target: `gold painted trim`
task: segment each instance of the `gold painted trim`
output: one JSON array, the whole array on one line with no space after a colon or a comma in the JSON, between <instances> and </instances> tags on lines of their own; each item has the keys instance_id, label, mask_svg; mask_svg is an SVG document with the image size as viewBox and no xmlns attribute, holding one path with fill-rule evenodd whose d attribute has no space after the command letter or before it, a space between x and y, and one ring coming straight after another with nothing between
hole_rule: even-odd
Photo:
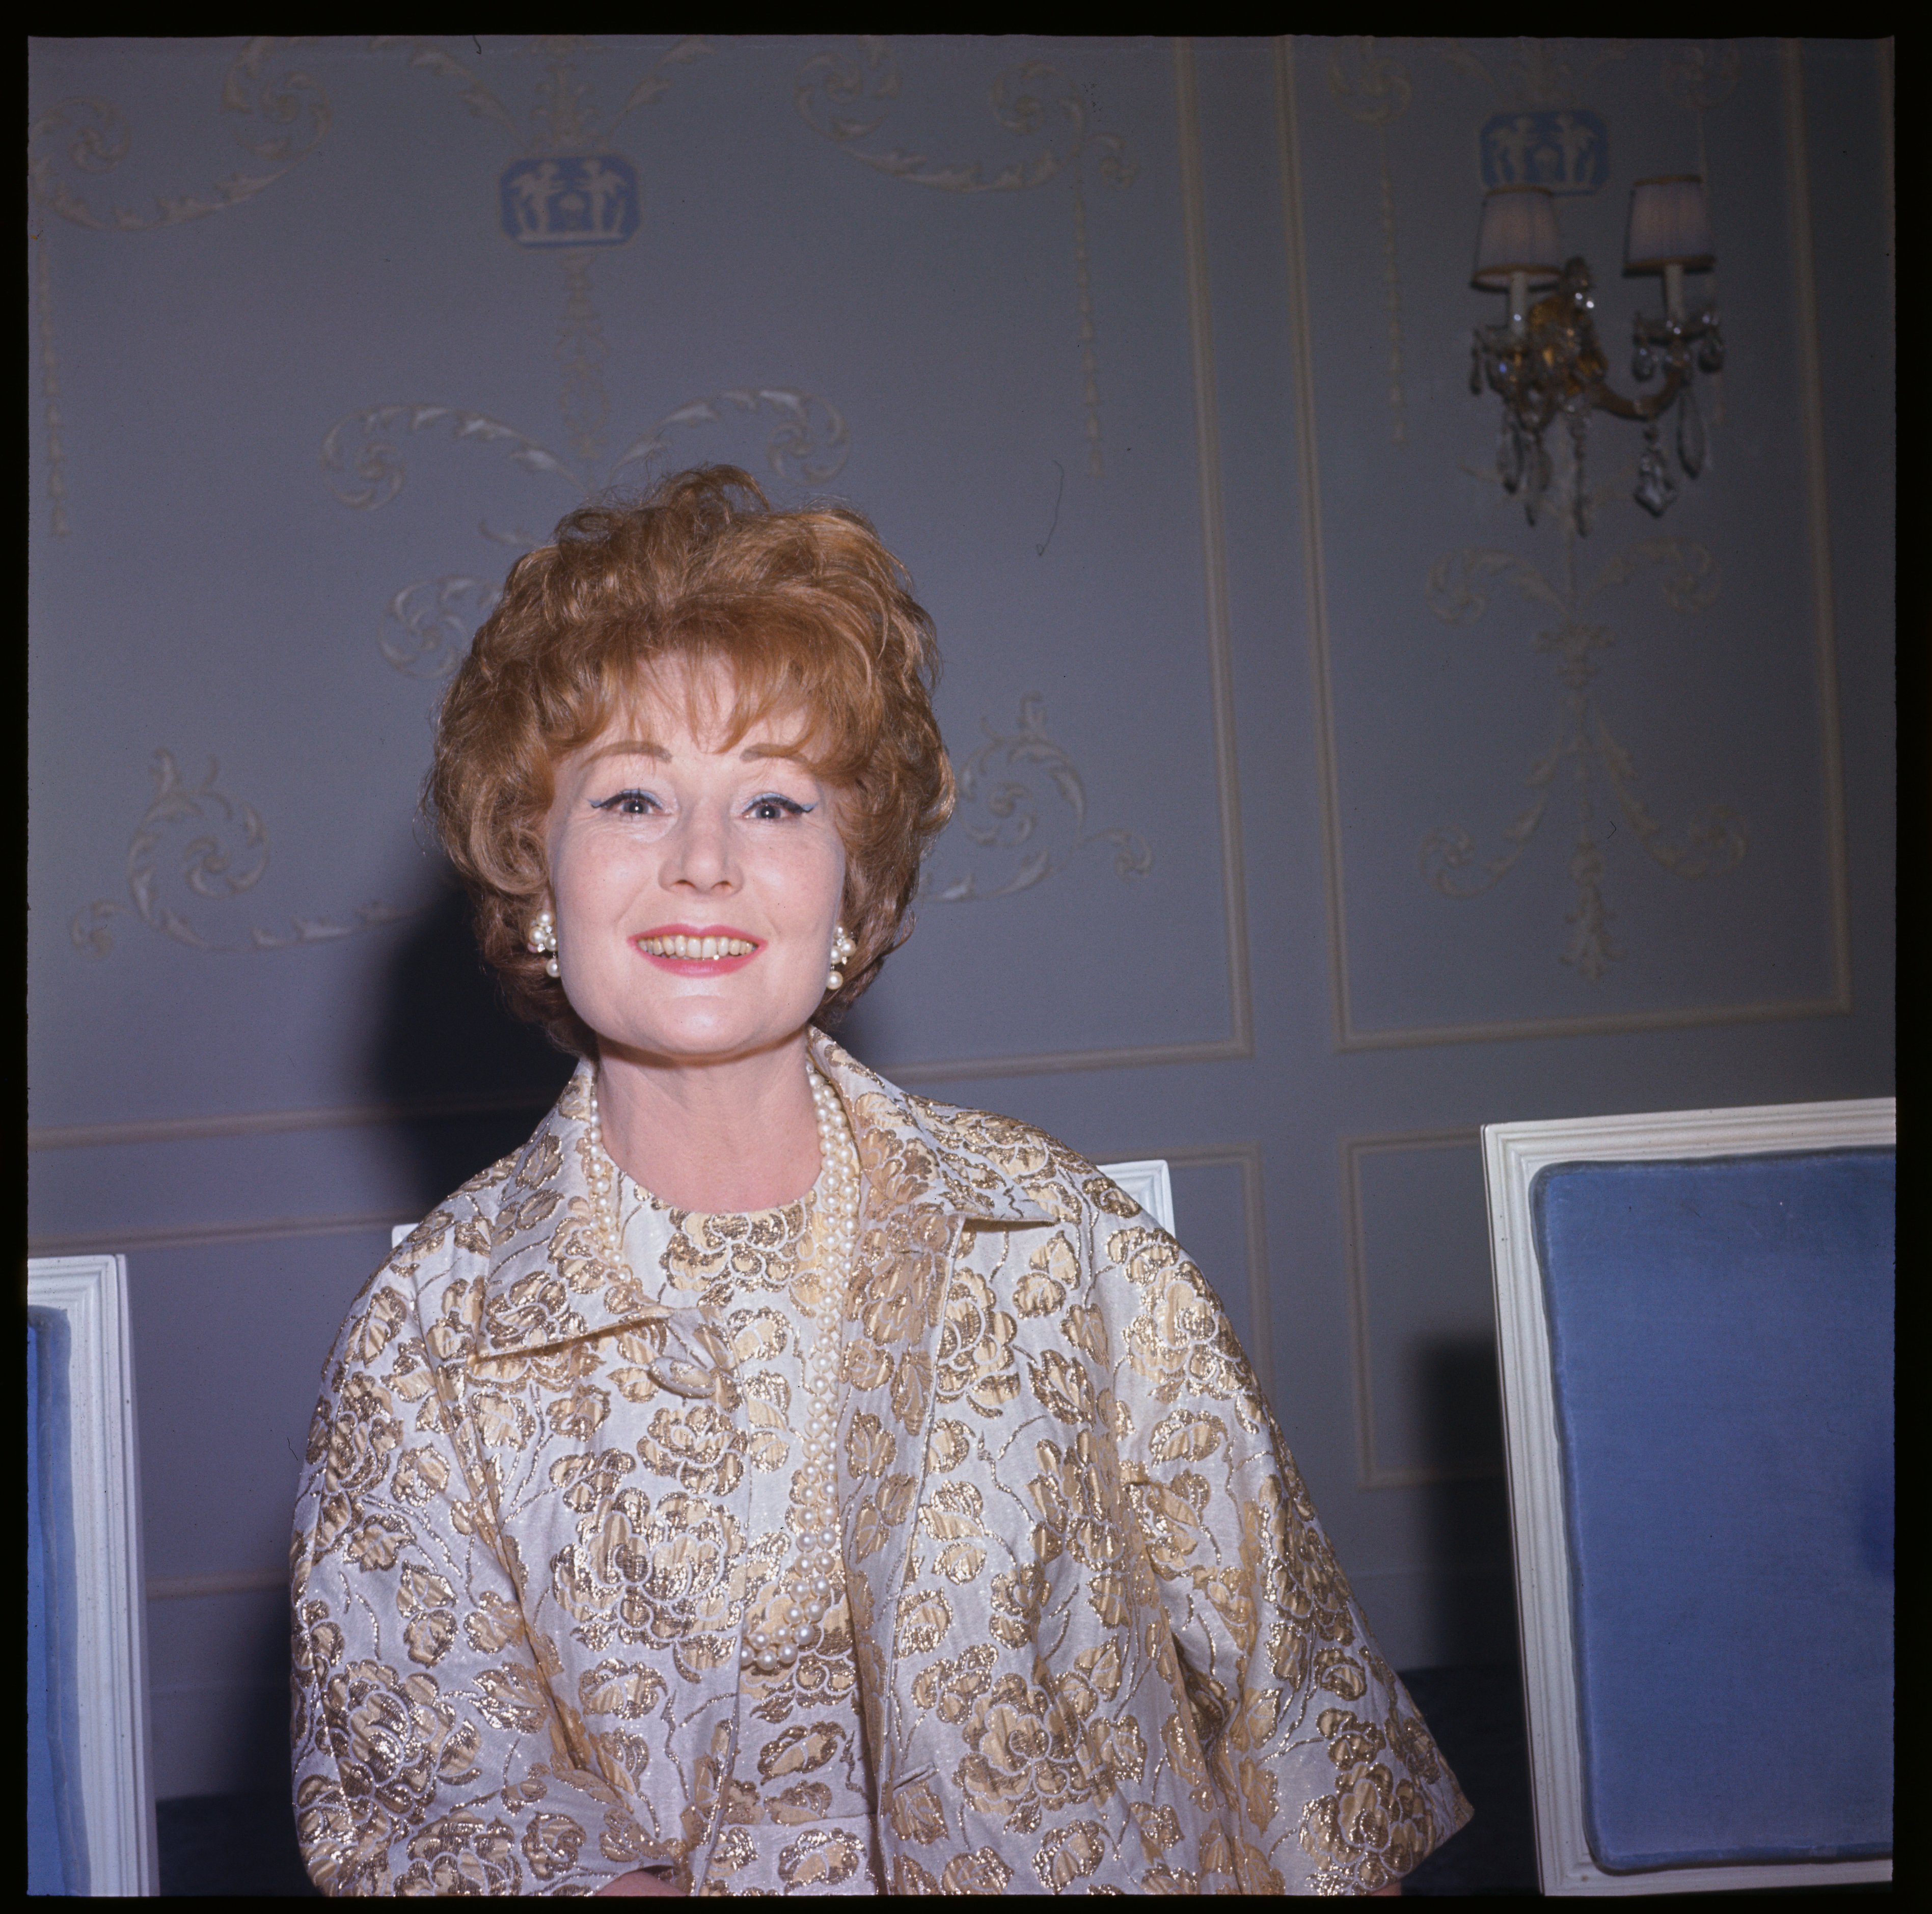
<instances>
[{"instance_id":1,"label":"gold painted trim","mask_svg":"<svg viewBox=\"0 0 1932 1914\"><path fill-rule=\"evenodd\" d=\"M286 1567L173 1578L148 1578L145 1584L145 1596L148 1601L189 1598L271 1590L286 1592L290 1580Z\"/></svg>"},{"instance_id":2,"label":"gold painted trim","mask_svg":"<svg viewBox=\"0 0 1932 1914\"><path fill-rule=\"evenodd\" d=\"M1780 42L1786 124L1787 195L1791 211L1807 480L1807 502L1820 687L1820 716L1824 773L1827 850L1832 878L1834 968L1843 1012L1850 1012L1852 986L1847 848L1835 635L1835 614L1826 472L1820 347L1801 40L1787 37Z\"/></svg>"},{"instance_id":3,"label":"gold painted trim","mask_svg":"<svg viewBox=\"0 0 1932 1914\"><path fill-rule=\"evenodd\" d=\"M1316 741L1330 962L1331 1012L1339 1048L1346 1048L1352 1026L1336 772L1322 507L1316 418L1311 325L1295 100L1293 35L1281 35L1274 43L1276 124L1288 260L1298 479L1300 494L1303 563L1312 681L1318 716Z\"/></svg>"},{"instance_id":4,"label":"gold painted trim","mask_svg":"<svg viewBox=\"0 0 1932 1914\"><path fill-rule=\"evenodd\" d=\"M1288 275L1304 558L1312 674L1315 686L1334 1049L1341 1053L1396 1048L1714 1027L1739 1023L1850 1014L1852 1007L1846 826L1822 424L1822 400L1799 43L1784 42L1785 116L1809 524L1834 986L1830 995L1816 999L1360 1031L1354 1028L1349 993L1335 731L1314 394L1312 341L1292 35L1275 40L1274 78Z\"/></svg>"},{"instance_id":5,"label":"gold painted trim","mask_svg":"<svg viewBox=\"0 0 1932 1914\"><path fill-rule=\"evenodd\" d=\"M917 1063L879 1064L878 1071L893 1082L904 1084L968 1082L977 1079L1065 1073L1101 1069L1123 1069L1168 1064L1245 1060L1253 1056L1252 1038L1246 1031L1224 1039L1088 1051L1027 1054L979 1059L954 1059ZM1250 1019L1244 1015L1239 1021L1245 1026Z\"/></svg>"},{"instance_id":6,"label":"gold painted trim","mask_svg":"<svg viewBox=\"0 0 1932 1914\"><path fill-rule=\"evenodd\" d=\"M1207 622L1232 1040L1242 1056L1252 1054L1253 1039L1226 548L1202 159L1192 42L1184 37L1174 44L1177 118L1196 422L1196 440Z\"/></svg>"},{"instance_id":7,"label":"gold painted trim","mask_svg":"<svg viewBox=\"0 0 1932 1914\"><path fill-rule=\"evenodd\" d=\"M28 1253L34 1256L116 1253L348 1234L386 1232L400 1222L416 1223L421 1216L390 1210L362 1214L268 1219L156 1228L104 1228L29 1238Z\"/></svg>"},{"instance_id":8,"label":"gold painted trim","mask_svg":"<svg viewBox=\"0 0 1932 1914\"><path fill-rule=\"evenodd\" d=\"M1364 1155L1449 1148L1480 1148L1480 1132L1473 1126L1451 1129L1368 1134L1342 1139L1343 1211L1350 1310L1350 1335L1356 1411L1358 1489L1364 1491L1409 1488L1457 1481L1498 1479L1505 1473L1502 1466L1384 1469L1376 1456L1364 1218L1360 1165Z\"/></svg>"},{"instance_id":9,"label":"gold painted trim","mask_svg":"<svg viewBox=\"0 0 1932 1914\"><path fill-rule=\"evenodd\" d=\"M548 1108L554 1097L531 1094L507 1096L241 1113L226 1116L164 1118L123 1123L43 1126L28 1130L29 1150L142 1144L308 1131L328 1128L370 1126L468 1118L527 1111L535 1118Z\"/></svg>"}]
</instances>

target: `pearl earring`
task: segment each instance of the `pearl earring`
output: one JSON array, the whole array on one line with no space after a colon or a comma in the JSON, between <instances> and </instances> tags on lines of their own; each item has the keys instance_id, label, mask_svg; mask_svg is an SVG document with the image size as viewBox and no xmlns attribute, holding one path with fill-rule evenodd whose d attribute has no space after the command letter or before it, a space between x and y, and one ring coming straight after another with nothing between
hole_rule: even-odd
<instances>
[{"instance_id":1,"label":"pearl earring","mask_svg":"<svg viewBox=\"0 0 1932 1914\"><path fill-rule=\"evenodd\" d=\"M532 923L527 938L528 948L534 953L548 957L544 968L547 976L556 979L560 974L556 954L558 944L553 913L547 908L539 913Z\"/></svg>"},{"instance_id":2,"label":"pearl earring","mask_svg":"<svg viewBox=\"0 0 1932 1914\"><path fill-rule=\"evenodd\" d=\"M834 939L831 952L831 968L828 974L827 992L836 992L842 987L845 980L841 968L855 952L856 946L843 925L836 926Z\"/></svg>"}]
</instances>

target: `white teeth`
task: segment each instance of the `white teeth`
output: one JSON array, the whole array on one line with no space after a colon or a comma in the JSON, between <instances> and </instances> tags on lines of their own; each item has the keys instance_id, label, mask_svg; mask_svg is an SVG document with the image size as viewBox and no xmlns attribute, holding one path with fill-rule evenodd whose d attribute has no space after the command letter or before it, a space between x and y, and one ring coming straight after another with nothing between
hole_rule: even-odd
<instances>
[{"instance_id":1,"label":"white teeth","mask_svg":"<svg viewBox=\"0 0 1932 1914\"><path fill-rule=\"evenodd\" d=\"M710 961L751 954L757 946L749 940L728 937L710 936L696 938L682 934L640 939L640 947L648 955L685 960Z\"/></svg>"}]
</instances>

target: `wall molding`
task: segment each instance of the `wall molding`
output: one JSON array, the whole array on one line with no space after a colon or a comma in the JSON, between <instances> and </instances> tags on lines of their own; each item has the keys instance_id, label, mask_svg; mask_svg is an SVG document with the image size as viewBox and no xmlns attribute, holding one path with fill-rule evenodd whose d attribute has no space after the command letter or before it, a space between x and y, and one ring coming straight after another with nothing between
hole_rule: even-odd
<instances>
[{"instance_id":1,"label":"wall molding","mask_svg":"<svg viewBox=\"0 0 1932 1914\"><path fill-rule=\"evenodd\" d=\"M554 1102L556 1093L525 1092L500 1096L240 1113L226 1115L162 1118L127 1122L29 1127L27 1142L30 1150L137 1145L310 1131L339 1127L398 1126L525 1112L539 1117Z\"/></svg>"},{"instance_id":2,"label":"wall molding","mask_svg":"<svg viewBox=\"0 0 1932 1914\"><path fill-rule=\"evenodd\" d=\"M1182 191L1183 242L1193 382L1205 620L1229 1002L1229 1034L1216 1040L970 1059L916 1060L879 1066L891 1080L908 1085L1154 1066L1244 1060L1255 1054L1227 580L1227 564L1197 80L1192 40L1184 37L1174 41L1178 151Z\"/></svg>"},{"instance_id":3,"label":"wall molding","mask_svg":"<svg viewBox=\"0 0 1932 1914\"><path fill-rule=\"evenodd\" d=\"M146 1598L149 1601L194 1598L275 1590L287 1594L290 1578L286 1566L273 1568L170 1578L148 1578L145 1583ZM190 1687L235 1684L201 1683L184 1684Z\"/></svg>"},{"instance_id":4,"label":"wall molding","mask_svg":"<svg viewBox=\"0 0 1932 1914\"><path fill-rule=\"evenodd\" d=\"M1358 1489L1366 1491L1418 1487L1458 1481L1498 1479L1504 1473L1501 1463L1448 1468L1384 1468L1377 1457L1372 1366L1372 1341L1360 1168L1363 1156L1454 1147L1480 1150L1480 1132L1474 1126L1450 1129L1371 1133L1342 1139L1342 1206L1357 1427Z\"/></svg>"},{"instance_id":5,"label":"wall molding","mask_svg":"<svg viewBox=\"0 0 1932 1914\"><path fill-rule=\"evenodd\" d=\"M1333 1046L1338 1053L1435 1045L1665 1030L1846 1014L1851 1012L1850 917L1815 271L1805 142L1801 45L1795 39L1782 41L1787 174L1812 590L1833 986L1828 995L1810 999L1368 1030L1356 1028L1351 997L1332 680L1304 212L1296 103L1294 35L1280 35L1274 42L1276 113L1288 270L1304 581L1315 700L1330 960Z\"/></svg>"},{"instance_id":6,"label":"wall molding","mask_svg":"<svg viewBox=\"0 0 1932 1914\"><path fill-rule=\"evenodd\" d=\"M107 1228L29 1238L28 1253L34 1256L134 1252L369 1232L386 1234L399 1222L416 1223L422 1216L391 1210L352 1215L274 1218L154 1228Z\"/></svg>"}]
</instances>

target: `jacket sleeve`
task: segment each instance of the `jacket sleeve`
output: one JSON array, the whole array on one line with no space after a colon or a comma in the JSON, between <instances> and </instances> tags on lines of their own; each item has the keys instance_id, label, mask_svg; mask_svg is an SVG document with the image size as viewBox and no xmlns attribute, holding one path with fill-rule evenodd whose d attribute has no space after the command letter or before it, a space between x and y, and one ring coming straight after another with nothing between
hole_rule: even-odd
<instances>
[{"instance_id":1,"label":"jacket sleeve","mask_svg":"<svg viewBox=\"0 0 1932 1914\"><path fill-rule=\"evenodd\" d=\"M514 1550L498 1532L489 1454L465 1403L464 1316L475 1310L474 1285L449 1276L456 1221L446 1210L430 1218L376 1274L350 1312L328 1361L309 1438L292 1541L293 1786L299 1840L310 1875L326 1894L586 1894L646 1858L620 1794L574 1758L567 1725L523 1623ZM442 1309L425 1322L428 1294Z\"/></svg>"},{"instance_id":2,"label":"jacket sleeve","mask_svg":"<svg viewBox=\"0 0 1932 1914\"><path fill-rule=\"evenodd\" d=\"M1178 1244L1142 1212L1132 1221L1101 1214L1094 1229L1098 1298L1108 1324L1124 1499L1133 1514L1177 1655L1188 1706L1170 1722L1166 1753L1194 1786L1212 1788L1231 1852L1220 1859L1247 1892L1369 1893L1402 1876L1470 1818L1468 1805L1402 1688L1375 1646L1280 1433L1216 1297Z\"/></svg>"}]
</instances>

